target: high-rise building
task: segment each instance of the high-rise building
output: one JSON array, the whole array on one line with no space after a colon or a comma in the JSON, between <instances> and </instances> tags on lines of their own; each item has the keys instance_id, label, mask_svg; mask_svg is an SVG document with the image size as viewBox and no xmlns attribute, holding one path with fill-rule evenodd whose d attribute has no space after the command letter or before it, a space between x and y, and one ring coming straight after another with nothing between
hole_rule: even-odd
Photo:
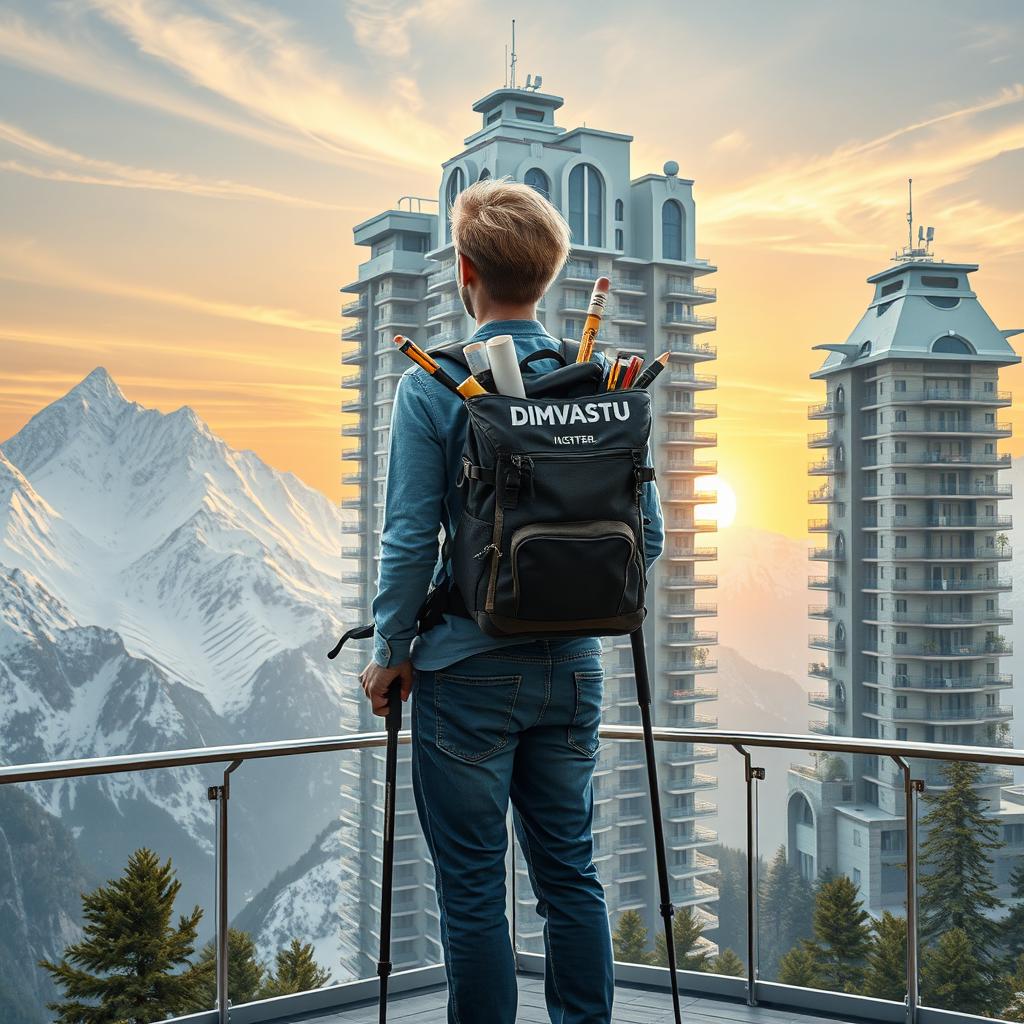
<instances>
[{"instance_id":1,"label":"high-rise building","mask_svg":"<svg viewBox=\"0 0 1024 1024\"><path fill-rule=\"evenodd\" d=\"M820 482L809 499L826 514L810 521L810 531L822 538L810 555L825 568L808 582L823 600L809 609L818 626L809 644L818 653L808 669L822 688L810 696L810 706L827 712L827 719L810 722L810 731L826 735L1009 747L1010 705L1004 700L1012 679L1001 667L1011 648L1001 632L1012 614L1000 607L1000 594L1009 591L1009 516L1002 511L1011 486L999 481L1011 458L997 449L1012 431L999 413L1010 406L1010 395L999 389L999 368L1021 361L1006 339L1018 331L999 331L980 303L968 278L979 266L935 260L923 239L909 245L883 270L867 278L874 291L867 310L844 343L815 346L829 353L813 378L825 382L825 400L808 411L821 428L809 437L809 446L822 455L809 469ZM851 876L871 914L904 913L906 842L902 772L887 757L831 755L789 772L788 843L790 858L810 880L828 869ZM1009 839L1022 821L1020 798L1002 788L1012 781L1011 769L987 767L979 790ZM914 762L914 773L932 792L947 784L939 762ZM997 859L996 881L1006 883L1013 858L1022 852L1018 835Z\"/></svg>"},{"instance_id":2,"label":"high-rise building","mask_svg":"<svg viewBox=\"0 0 1024 1024\"><path fill-rule=\"evenodd\" d=\"M353 343L341 360L358 371L342 383L356 392L341 408L353 417L341 431L359 442L343 456L358 467L342 478L356 493L344 500L348 521L345 606L352 621L365 621L376 582L392 401L399 378L410 364L392 343L398 332L427 347L470 335L474 328L457 295L448 206L468 184L490 176L507 176L536 188L564 214L574 233L572 257L537 311L550 335L579 339L593 283L602 274L613 282L598 344L608 352L624 350L650 359L667 350L672 358L654 386L656 431L651 443L666 521L666 549L649 580L646 644L655 693L654 722L692 728L715 724L701 709L717 695L703 681L716 667L710 652L718 637L702 625L717 609L702 598L717 580L700 568L717 554L700 541L716 524L696 511L714 496L695 482L716 469L699 455L716 442L702 425L715 416L715 406L697 400L716 385L715 377L697 371L716 354L704 336L715 329L715 318L700 311L717 298L714 289L698 283L716 269L696 254L693 182L680 177L675 161L666 162L663 173L630 178L630 136L589 127L566 130L554 122L563 99L534 90L503 87L473 105L481 121L460 152L443 164L438 201L410 198L354 227L355 242L371 251L356 280L341 290L353 296L342 312L354 320L342 336ZM659 927L657 881L642 748L639 743L610 743L600 753L595 785L596 862L607 891L613 925L627 907L641 911L652 933ZM715 748L691 744L660 745L662 791L673 899L677 906L691 906L714 940L716 890L705 879L717 865L704 851L718 837L702 823L716 808L706 797L716 780L701 768L716 759ZM441 959L431 874L415 821L411 792L400 793L394 960L402 964ZM382 754L352 759L343 786L352 858L379 858ZM605 639L606 722L639 723L628 638ZM354 950L373 948L379 896L373 870L365 870L360 906L351 908ZM518 861L516 877L519 948L541 950L541 933L524 864ZM359 672L364 652L346 654L348 671ZM358 708L364 727L373 727L365 708Z\"/></svg>"}]
</instances>

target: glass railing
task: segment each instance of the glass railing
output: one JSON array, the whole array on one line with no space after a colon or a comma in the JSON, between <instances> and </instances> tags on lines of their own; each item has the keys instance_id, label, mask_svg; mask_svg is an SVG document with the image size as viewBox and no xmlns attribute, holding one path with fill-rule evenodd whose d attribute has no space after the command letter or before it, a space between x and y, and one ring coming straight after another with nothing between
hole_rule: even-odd
<instances>
[{"instance_id":1,"label":"glass railing","mask_svg":"<svg viewBox=\"0 0 1024 1024\"><path fill-rule=\"evenodd\" d=\"M949 1024L977 1019L1015 1020L1021 961L1018 902L1024 897L1024 793L1013 786L1013 766L1024 767L1024 752L966 734L958 745L843 738L814 722L811 736L655 726L673 933L681 984L692 994L838 1018L896 1022L939 1008ZM147 819L144 829L93 830L88 838L107 865L105 882L65 859L48 876L53 885L95 894L93 922L118 927L112 875L120 868L121 892L175 906L168 926L188 933L193 950L165 973L195 970L187 999L152 1015L155 1022L172 1012L204 1024L241 1012L246 1022L300 1020L317 1011L345 1021L345 1006L374 999L379 892L383 732L0 767L1 827L14 836L21 792L47 802L74 791L85 835L94 794L179 793L172 817L181 829L206 838L205 875L176 858L175 832ZM610 693L595 772L595 863L606 890L618 979L667 988L665 950L640 728L607 722L611 701L626 691ZM392 946L393 991L444 984L432 877L413 806L407 756L399 756ZM542 971L543 939L525 866L517 856L510 897L518 969ZM310 803L299 791L322 774L335 796ZM86 932L83 941L101 941L106 933ZM174 867L187 881L176 889Z\"/></svg>"}]
</instances>

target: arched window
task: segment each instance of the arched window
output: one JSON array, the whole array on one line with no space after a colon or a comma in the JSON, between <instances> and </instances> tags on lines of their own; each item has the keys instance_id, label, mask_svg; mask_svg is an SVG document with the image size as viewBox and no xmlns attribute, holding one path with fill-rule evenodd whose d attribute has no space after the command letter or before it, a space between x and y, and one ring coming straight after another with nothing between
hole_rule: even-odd
<instances>
[{"instance_id":1,"label":"arched window","mask_svg":"<svg viewBox=\"0 0 1024 1024\"><path fill-rule=\"evenodd\" d=\"M546 198L550 200L550 182L548 177L545 172L538 168L531 168L526 173L524 177L524 183L535 190Z\"/></svg>"},{"instance_id":2,"label":"arched window","mask_svg":"<svg viewBox=\"0 0 1024 1024\"><path fill-rule=\"evenodd\" d=\"M483 181L488 179L491 177L491 173L488 169L484 168L481 172L478 178L478 181Z\"/></svg>"},{"instance_id":3,"label":"arched window","mask_svg":"<svg viewBox=\"0 0 1024 1024\"><path fill-rule=\"evenodd\" d=\"M449 177L446 189L446 194L447 206L449 211L460 193L465 189L465 174L461 167L455 167ZM451 241L451 220L450 215L446 217L446 241Z\"/></svg>"},{"instance_id":4,"label":"arched window","mask_svg":"<svg viewBox=\"0 0 1024 1024\"><path fill-rule=\"evenodd\" d=\"M971 344L961 337L957 335L948 335L940 338L935 341L932 346L932 351L939 353L952 353L961 354L974 353L975 349Z\"/></svg>"},{"instance_id":5,"label":"arched window","mask_svg":"<svg viewBox=\"0 0 1024 1024\"><path fill-rule=\"evenodd\" d=\"M858 357L865 357L871 354L872 348L872 341L865 341L860 347Z\"/></svg>"},{"instance_id":6,"label":"arched window","mask_svg":"<svg viewBox=\"0 0 1024 1024\"><path fill-rule=\"evenodd\" d=\"M568 219L574 243L584 245L603 246L603 223L604 185L598 170L589 164L579 164L572 169L569 176Z\"/></svg>"},{"instance_id":7,"label":"arched window","mask_svg":"<svg viewBox=\"0 0 1024 1024\"><path fill-rule=\"evenodd\" d=\"M662 206L662 258L666 259L683 260L683 213L681 205L676 200L667 200Z\"/></svg>"},{"instance_id":8,"label":"arched window","mask_svg":"<svg viewBox=\"0 0 1024 1024\"><path fill-rule=\"evenodd\" d=\"M623 220L624 212L624 205L622 199L615 199L614 214L616 222L620 222Z\"/></svg>"}]
</instances>

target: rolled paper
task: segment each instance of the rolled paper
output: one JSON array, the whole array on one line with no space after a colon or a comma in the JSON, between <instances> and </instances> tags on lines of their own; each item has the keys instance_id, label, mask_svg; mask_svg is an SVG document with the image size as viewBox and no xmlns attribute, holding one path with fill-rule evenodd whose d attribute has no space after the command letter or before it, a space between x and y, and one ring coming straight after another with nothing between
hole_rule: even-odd
<instances>
[{"instance_id":1,"label":"rolled paper","mask_svg":"<svg viewBox=\"0 0 1024 1024\"><path fill-rule=\"evenodd\" d=\"M486 344L487 354L498 394L521 398L526 398L522 376L512 335L499 335L488 340Z\"/></svg>"}]
</instances>

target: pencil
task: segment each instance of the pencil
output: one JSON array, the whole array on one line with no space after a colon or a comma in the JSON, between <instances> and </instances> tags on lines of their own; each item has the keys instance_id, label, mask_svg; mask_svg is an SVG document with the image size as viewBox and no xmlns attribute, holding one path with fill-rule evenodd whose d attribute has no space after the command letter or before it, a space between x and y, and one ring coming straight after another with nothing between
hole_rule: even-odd
<instances>
[{"instance_id":1,"label":"pencil","mask_svg":"<svg viewBox=\"0 0 1024 1024\"><path fill-rule=\"evenodd\" d=\"M430 374L440 383L454 393L463 398L485 393L484 389L472 374L460 384L445 371L439 365L432 357L421 349L411 340L397 334L394 340L400 351L420 366Z\"/></svg>"},{"instance_id":2,"label":"pencil","mask_svg":"<svg viewBox=\"0 0 1024 1024\"><path fill-rule=\"evenodd\" d=\"M621 389L628 389L632 387L635 380L640 372L643 360L640 356L634 355L630 360L620 386Z\"/></svg>"},{"instance_id":3,"label":"pencil","mask_svg":"<svg viewBox=\"0 0 1024 1024\"><path fill-rule=\"evenodd\" d=\"M590 302L577 357L577 362L586 362L590 360L593 350L594 344L600 325L611 281L606 277L599 277L595 283Z\"/></svg>"},{"instance_id":4,"label":"pencil","mask_svg":"<svg viewBox=\"0 0 1024 1024\"><path fill-rule=\"evenodd\" d=\"M645 388L649 387L666 366L669 359L670 353L666 351L656 358L639 376L633 384L633 388Z\"/></svg>"}]
</instances>

